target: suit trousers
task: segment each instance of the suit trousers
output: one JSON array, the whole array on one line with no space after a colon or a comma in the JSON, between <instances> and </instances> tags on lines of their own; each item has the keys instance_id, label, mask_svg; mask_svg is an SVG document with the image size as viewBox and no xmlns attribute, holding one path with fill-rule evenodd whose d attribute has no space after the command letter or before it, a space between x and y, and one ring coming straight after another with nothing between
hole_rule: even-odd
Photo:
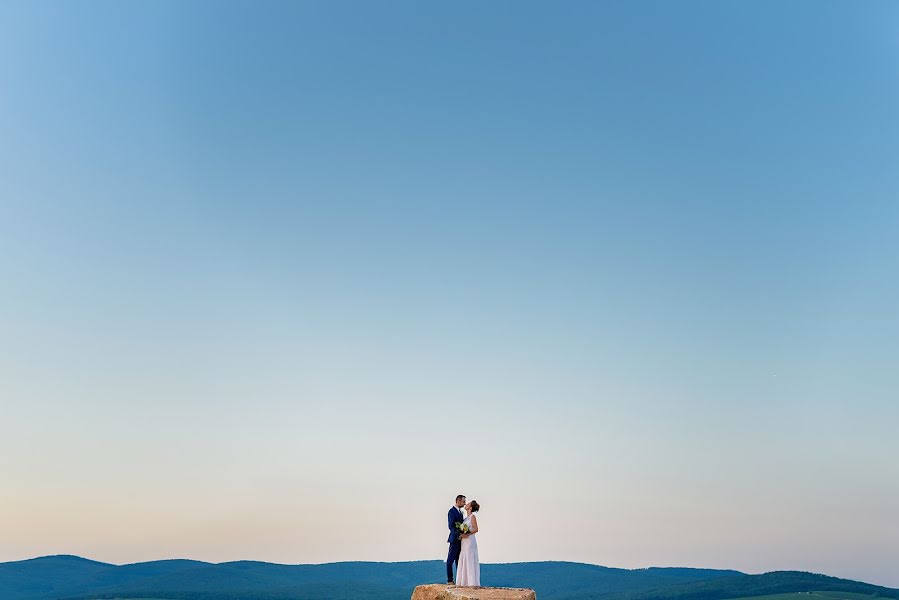
<instances>
[{"instance_id":1,"label":"suit trousers","mask_svg":"<svg viewBox=\"0 0 899 600\"><path fill-rule=\"evenodd\" d=\"M449 549L446 563L447 573L447 582L455 581L453 570L453 564L456 563L456 567L458 570L458 561L461 550L461 540L456 540L453 542L449 543Z\"/></svg>"}]
</instances>

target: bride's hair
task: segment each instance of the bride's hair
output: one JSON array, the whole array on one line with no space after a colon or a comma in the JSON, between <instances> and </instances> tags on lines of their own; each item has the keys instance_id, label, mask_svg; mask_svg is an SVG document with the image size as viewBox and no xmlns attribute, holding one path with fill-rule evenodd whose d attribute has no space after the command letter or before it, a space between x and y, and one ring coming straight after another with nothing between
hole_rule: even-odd
<instances>
[{"instance_id":1,"label":"bride's hair","mask_svg":"<svg viewBox=\"0 0 899 600\"><path fill-rule=\"evenodd\" d=\"M473 500L470 502L471 506L472 512L478 512L480 507L477 501Z\"/></svg>"}]
</instances>

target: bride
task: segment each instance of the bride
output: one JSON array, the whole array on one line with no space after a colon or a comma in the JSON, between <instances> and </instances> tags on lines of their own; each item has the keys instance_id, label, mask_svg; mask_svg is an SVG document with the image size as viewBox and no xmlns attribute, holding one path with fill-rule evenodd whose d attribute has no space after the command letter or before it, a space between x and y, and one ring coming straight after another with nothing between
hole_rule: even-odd
<instances>
[{"instance_id":1,"label":"bride","mask_svg":"<svg viewBox=\"0 0 899 600\"><path fill-rule=\"evenodd\" d=\"M476 535L479 527L475 513L479 512L479 504L474 499L464 506L467 514L462 523L469 525L469 533L462 535L461 548L458 565L456 582L456 586L480 586L480 569Z\"/></svg>"}]
</instances>

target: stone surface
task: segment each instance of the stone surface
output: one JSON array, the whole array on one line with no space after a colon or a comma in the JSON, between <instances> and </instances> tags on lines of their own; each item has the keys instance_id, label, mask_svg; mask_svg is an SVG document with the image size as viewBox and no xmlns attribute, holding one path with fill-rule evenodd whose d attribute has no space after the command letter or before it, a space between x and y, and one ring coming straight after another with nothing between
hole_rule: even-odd
<instances>
[{"instance_id":1,"label":"stone surface","mask_svg":"<svg viewBox=\"0 0 899 600\"><path fill-rule=\"evenodd\" d=\"M536 594L534 590L521 588L471 587L465 587L443 584L419 585L414 590L411 600L536 600Z\"/></svg>"}]
</instances>

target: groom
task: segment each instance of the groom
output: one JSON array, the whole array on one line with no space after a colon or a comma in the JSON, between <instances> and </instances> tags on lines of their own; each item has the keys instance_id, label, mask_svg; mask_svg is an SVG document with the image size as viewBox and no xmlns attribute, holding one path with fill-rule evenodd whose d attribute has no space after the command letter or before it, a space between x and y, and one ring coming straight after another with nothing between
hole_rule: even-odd
<instances>
[{"instance_id":1,"label":"groom","mask_svg":"<svg viewBox=\"0 0 899 600\"><path fill-rule=\"evenodd\" d=\"M464 517L461 509L466 504L466 497L463 495L458 495L455 501L455 505L449 509L448 516L448 527L450 531L448 539L449 549L446 565L447 573L447 584L454 584L454 579L453 564L455 563L458 570L458 561L461 550L461 539L455 525L463 521Z\"/></svg>"}]
</instances>

